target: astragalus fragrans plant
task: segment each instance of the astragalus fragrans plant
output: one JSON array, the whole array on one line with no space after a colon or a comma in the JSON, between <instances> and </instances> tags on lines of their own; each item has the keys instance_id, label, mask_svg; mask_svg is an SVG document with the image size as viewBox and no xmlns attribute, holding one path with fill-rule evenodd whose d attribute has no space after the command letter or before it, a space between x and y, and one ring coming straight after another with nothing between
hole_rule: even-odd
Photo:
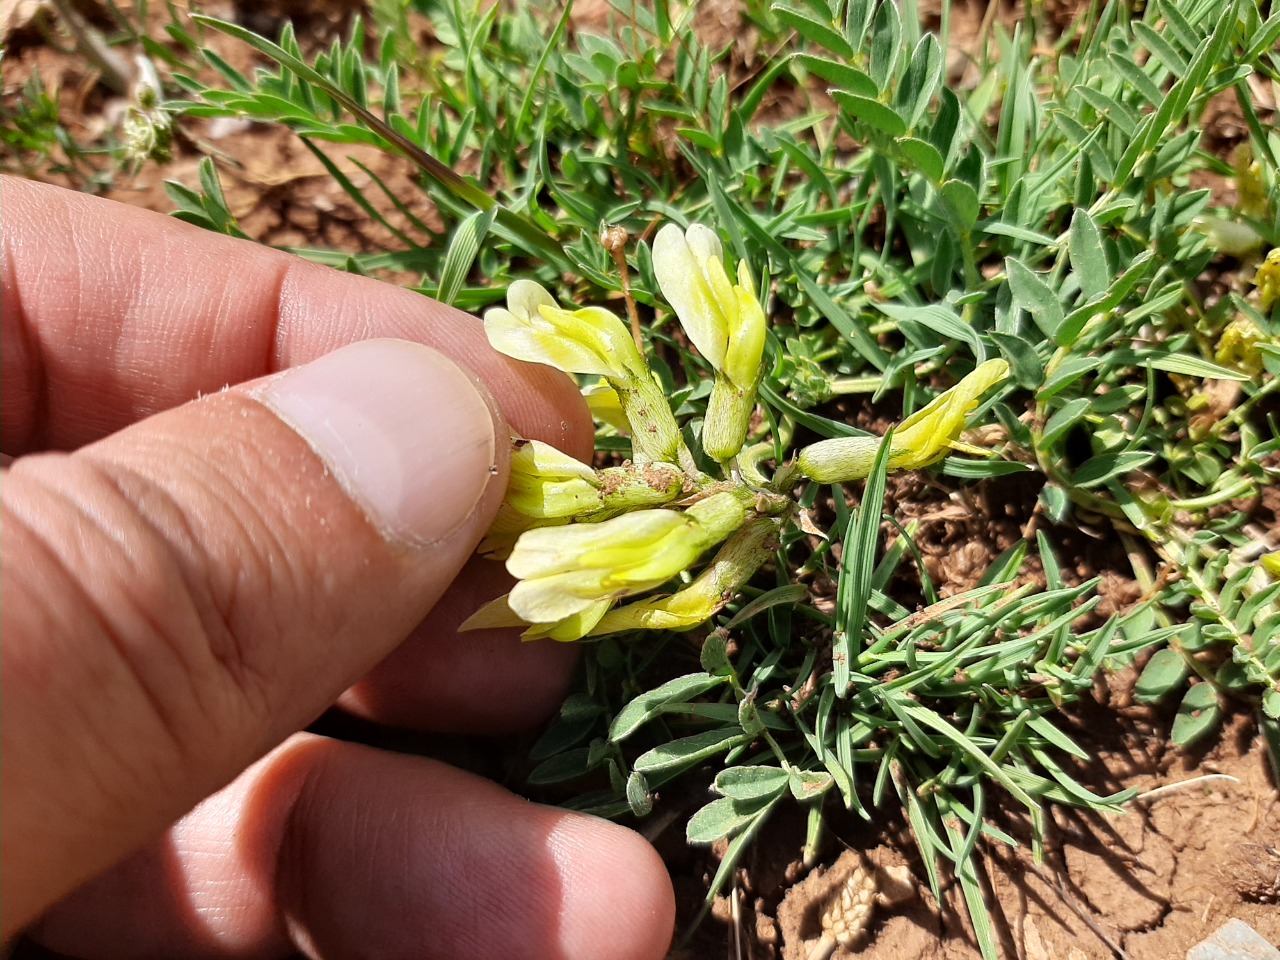
<instances>
[{"instance_id":1,"label":"astragalus fragrans plant","mask_svg":"<svg viewBox=\"0 0 1280 960\"><path fill-rule=\"evenodd\" d=\"M740 261L731 281L720 240L711 228L697 223L684 230L669 223L657 233L652 254L656 278L690 342L712 368L713 382L699 431L679 423L640 348L621 319L601 307L566 309L539 285L522 279L510 285L506 308L492 308L485 316L485 330L493 347L514 358L551 365L569 374L603 378L594 391L611 390L631 438L633 457L619 466L596 470L541 442L516 438L510 487L501 515L481 550L503 558L517 586L472 616L463 628L524 625L526 638L573 640L637 629L689 629L705 623L729 603L778 549L783 531L801 520L796 488L807 481L838 483L869 477L882 441L868 436L822 440L778 459L775 438L750 428L757 416L756 391L763 374L766 315L748 264ZM958 448L983 453L958 439L982 394L1008 376L1008 363L995 358L980 365L962 381L903 422L888 445L888 470L920 468ZM772 475L763 473L763 460L775 459Z\"/></svg>"}]
</instances>

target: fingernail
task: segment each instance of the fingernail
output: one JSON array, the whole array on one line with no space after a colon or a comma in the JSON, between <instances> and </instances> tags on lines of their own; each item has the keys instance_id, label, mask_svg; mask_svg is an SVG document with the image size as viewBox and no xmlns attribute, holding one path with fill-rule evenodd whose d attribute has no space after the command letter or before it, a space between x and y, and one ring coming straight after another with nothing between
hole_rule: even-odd
<instances>
[{"instance_id":1,"label":"fingernail","mask_svg":"<svg viewBox=\"0 0 1280 960\"><path fill-rule=\"evenodd\" d=\"M473 513L495 471L496 442L494 420L488 404L467 373L443 355L427 347L401 340L380 339L357 342L288 372L262 386L254 395L305 439L384 534L423 546L446 539Z\"/></svg>"}]
</instances>

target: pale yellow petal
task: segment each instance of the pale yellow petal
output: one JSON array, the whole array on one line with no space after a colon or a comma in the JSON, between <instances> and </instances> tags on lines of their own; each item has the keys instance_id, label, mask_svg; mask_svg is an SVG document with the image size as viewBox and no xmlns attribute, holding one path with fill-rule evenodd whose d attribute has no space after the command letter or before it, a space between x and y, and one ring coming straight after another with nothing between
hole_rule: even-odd
<instances>
[{"instance_id":1,"label":"pale yellow petal","mask_svg":"<svg viewBox=\"0 0 1280 960\"><path fill-rule=\"evenodd\" d=\"M981 396L993 385L1005 379L1009 374L1009 365L1002 359L992 359L981 364L960 382L903 422L894 432L894 465L909 469L922 467L946 455L953 441L957 439Z\"/></svg>"},{"instance_id":2,"label":"pale yellow petal","mask_svg":"<svg viewBox=\"0 0 1280 960\"><path fill-rule=\"evenodd\" d=\"M509 311L520 320L527 322L531 319L540 316L540 307L545 306L557 306L554 297L539 284L528 279L520 279L511 283L507 291L507 302Z\"/></svg>"},{"instance_id":3,"label":"pale yellow petal","mask_svg":"<svg viewBox=\"0 0 1280 960\"><path fill-rule=\"evenodd\" d=\"M461 632L482 629L489 629L527 627L528 623L512 611L509 605L509 595L502 595L481 606L457 628Z\"/></svg>"},{"instance_id":4,"label":"pale yellow petal","mask_svg":"<svg viewBox=\"0 0 1280 960\"><path fill-rule=\"evenodd\" d=\"M713 307L718 315L722 319L727 337L732 335L733 328L737 325L738 303L734 287L727 273L722 259L717 257L706 260L703 264L703 275L711 292Z\"/></svg>"},{"instance_id":5,"label":"pale yellow petal","mask_svg":"<svg viewBox=\"0 0 1280 960\"><path fill-rule=\"evenodd\" d=\"M758 518L739 530L723 545L707 568L691 583L674 594L651 598L621 607L606 614L591 632L595 636L631 629L686 630L705 622L721 610L752 577L776 547L781 523L773 518Z\"/></svg>"},{"instance_id":6,"label":"pale yellow petal","mask_svg":"<svg viewBox=\"0 0 1280 960\"><path fill-rule=\"evenodd\" d=\"M555 623L584 612L609 594L599 585L599 575L576 570L548 576L520 580L511 591L509 601L512 610L528 623Z\"/></svg>"},{"instance_id":7,"label":"pale yellow petal","mask_svg":"<svg viewBox=\"0 0 1280 960\"><path fill-rule=\"evenodd\" d=\"M716 308L711 289L707 282L703 266L712 249L718 249L719 241L708 228L697 225L689 229L700 249L695 253L684 231L670 222L659 231L653 243L653 264L655 276L663 295L676 314L687 335L704 358L717 370L722 366L728 338L728 326L722 312Z\"/></svg>"},{"instance_id":8,"label":"pale yellow petal","mask_svg":"<svg viewBox=\"0 0 1280 960\"><path fill-rule=\"evenodd\" d=\"M492 309L484 317L485 333L491 345L500 352L516 359L549 365L568 373L578 373L608 376L616 374L615 367L588 346L562 335L550 324L521 321L508 310Z\"/></svg>"},{"instance_id":9,"label":"pale yellow petal","mask_svg":"<svg viewBox=\"0 0 1280 960\"><path fill-rule=\"evenodd\" d=\"M631 427L622 407L618 393L603 379L596 384L583 388L582 392L592 416L597 422L609 425L624 435L629 434Z\"/></svg>"},{"instance_id":10,"label":"pale yellow petal","mask_svg":"<svg viewBox=\"0 0 1280 960\"><path fill-rule=\"evenodd\" d=\"M630 331L616 315L601 307L586 307L571 311L545 305L541 310L541 318L550 323L558 335L583 345L605 362L609 371L606 375L615 379L628 379L647 374L648 367L639 353ZM588 374L595 371L576 371Z\"/></svg>"},{"instance_id":11,"label":"pale yellow petal","mask_svg":"<svg viewBox=\"0 0 1280 960\"><path fill-rule=\"evenodd\" d=\"M589 634L614 604L614 600L604 600L594 603L582 612L552 624L535 624L523 632L522 639L529 640L548 638L562 642L569 642L581 639Z\"/></svg>"},{"instance_id":12,"label":"pale yellow petal","mask_svg":"<svg viewBox=\"0 0 1280 960\"><path fill-rule=\"evenodd\" d=\"M684 233L684 237L692 254L701 268L705 268L707 262L714 259L723 260L723 246L717 233L706 225L699 223L694 223Z\"/></svg>"},{"instance_id":13,"label":"pale yellow petal","mask_svg":"<svg viewBox=\"0 0 1280 960\"><path fill-rule=\"evenodd\" d=\"M601 492L590 483L580 478L556 479L538 479L512 474L508 486L505 499L515 509L521 513L534 518L563 518L581 516L602 507Z\"/></svg>"},{"instance_id":14,"label":"pale yellow petal","mask_svg":"<svg viewBox=\"0 0 1280 960\"><path fill-rule=\"evenodd\" d=\"M524 474L547 478L578 478L595 483L596 471L591 467L557 449L552 445L541 441L520 439L514 442L511 458L511 470L513 474Z\"/></svg>"},{"instance_id":15,"label":"pale yellow petal","mask_svg":"<svg viewBox=\"0 0 1280 960\"><path fill-rule=\"evenodd\" d=\"M643 556L666 534L687 524L682 514L669 510L640 510L598 523L585 523L560 527L531 529L522 535L507 562L507 569L515 577L522 580L556 574L580 567L582 556L586 551L602 549L613 544L624 545L629 555Z\"/></svg>"},{"instance_id":16,"label":"pale yellow petal","mask_svg":"<svg viewBox=\"0 0 1280 960\"><path fill-rule=\"evenodd\" d=\"M754 404L754 389L762 374L762 359L766 336L766 321L762 307L751 289L740 286L733 289L737 302L737 321L730 331L723 371L730 380L742 389L751 389L751 400Z\"/></svg>"}]
</instances>

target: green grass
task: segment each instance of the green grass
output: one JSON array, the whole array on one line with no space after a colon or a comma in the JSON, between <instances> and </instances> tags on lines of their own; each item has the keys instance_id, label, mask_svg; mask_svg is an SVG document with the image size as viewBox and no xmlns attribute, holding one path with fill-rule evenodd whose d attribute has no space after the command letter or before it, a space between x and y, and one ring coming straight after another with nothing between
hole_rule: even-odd
<instances>
[{"instance_id":1,"label":"green grass","mask_svg":"<svg viewBox=\"0 0 1280 960\"><path fill-rule=\"evenodd\" d=\"M1255 109L1248 78L1280 88L1280 17L1247 0L1149 0L1137 15L1119 2L1094 2L1078 25L1059 37L1034 15L1011 32L995 25L975 55L980 82L962 89L945 80L949 7L944 3L941 36L921 31L914 0L787 0L742 5L760 49L752 70L699 40L683 12L616 0L609 35L567 30L570 10L553 18L533 2L496 6L382 0L346 42L308 59L289 30L272 40L205 18L170 28L175 117L246 116L287 124L312 144L370 143L408 158L444 227L429 228L369 170L367 196L330 161L337 182L399 242L379 254L299 250L340 269L421 273L418 290L474 311L501 300L511 279L537 279L567 303L621 308L622 278L598 239L603 224L628 231L627 268L655 365L683 421L699 419L708 390L705 366L678 337L657 288L647 240L662 221L709 223L767 285L770 332L760 396L765 432L782 458L796 441L861 432L832 418L831 399L862 391L913 412L987 358L1007 359L1014 376L973 418L1001 428L994 458L948 457L937 469L953 488L1016 472L1035 478L1039 528L992 564L975 590L940 603L907 529L882 541L883 471L861 491L809 484L800 506L835 513L825 542L789 527L773 560L698 645L682 634L619 636L588 645L582 684L533 748L531 786L596 783L567 805L611 816L647 816L663 786L690 777L716 794L688 823L690 843L731 838L708 903L773 811L786 802L807 807L814 843L824 819L902 812L936 893L950 874L958 879L985 957L998 955L981 899L979 843L1013 842L986 814L1013 799L1027 811L1038 856L1047 804L1117 809L1133 794L1099 797L1077 778L1086 754L1062 732L1057 713L1089 690L1099 671L1150 658L1138 686L1139 699L1182 698L1172 738L1180 744L1212 732L1228 702L1252 708L1280 768L1280 582L1257 561L1270 550L1239 506L1277 481L1280 310L1265 312L1249 281L1266 248L1280 245L1279 134ZM1096 580L1068 586L1052 531L1084 524L1125 545L1145 596L1126 613L1079 628L1099 603ZM1254 200L1231 209L1196 184L1243 175L1205 145L1198 119L1214 95L1233 97L1247 126ZM172 186L178 216L224 233L240 233L206 160L199 190ZM252 44L264 62L251 76L235 71L209 47L215 32ZM928 608L893 593L902 565L915 567ZM419 50L406 40L409 13L428 19L437 43ZM1239 384L1225 409L1205 381ZM1244 225L1244 242L1227 245L1218 221ZM1248 346L1230 350L1224 330L1248 328ZM819 609L812 587L833 584L834 606ZM601 448L626 455L626 439L602 433ZM1226 283L1225 295L1205 296L1207 273Z\"/></svg>"}]
</instances>

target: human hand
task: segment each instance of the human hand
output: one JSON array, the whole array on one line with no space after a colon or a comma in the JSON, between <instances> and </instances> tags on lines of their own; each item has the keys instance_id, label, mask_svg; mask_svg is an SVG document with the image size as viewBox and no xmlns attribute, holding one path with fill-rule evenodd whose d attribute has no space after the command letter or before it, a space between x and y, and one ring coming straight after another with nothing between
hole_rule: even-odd
<instances>
[{"instance_id":1,"label":"human hand","mask_svg":"<svg viewBox=\"0 0 1280 960\"><path fill-rule=\"evenodd\" d=\"M504 493L508 429L588 456L591 430L573 386L551 369L509 361L489 349L478 321L416 295L154 215L49 187L4 179L0 449L17 459L3 473L0 554L3 703L0 832L4 939L25 927L53 949L86 957L279 957L298 949L320 957L659 958L674 920L671 888L659 858L636 834L600 820L528 803L485 781L434 762L295 733L334 702L374 720L428 728L499 732L539 719L553 709L574 665L571 645L523 643L500 630L457 636L456 624L498 588L495 571L469 559Z\"/></svg>"}]
</instances>

